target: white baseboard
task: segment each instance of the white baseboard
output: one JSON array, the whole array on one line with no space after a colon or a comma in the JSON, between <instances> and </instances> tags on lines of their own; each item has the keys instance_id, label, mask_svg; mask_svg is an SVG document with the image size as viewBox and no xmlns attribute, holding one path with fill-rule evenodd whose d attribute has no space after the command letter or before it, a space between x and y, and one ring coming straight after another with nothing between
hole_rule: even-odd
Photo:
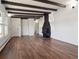
<instances>
[{"instance_id":1,"label":"white baseboard","mask_svg":"<svg viewBox=\"0 0 79 59\"><path fill-rule=\"evenodd\" d=\"M0 48L0 52L1 52L3 48L4 48L11 38L10 38L5 41L7 42L4 42Z\"/></svg>"}]
</instances>

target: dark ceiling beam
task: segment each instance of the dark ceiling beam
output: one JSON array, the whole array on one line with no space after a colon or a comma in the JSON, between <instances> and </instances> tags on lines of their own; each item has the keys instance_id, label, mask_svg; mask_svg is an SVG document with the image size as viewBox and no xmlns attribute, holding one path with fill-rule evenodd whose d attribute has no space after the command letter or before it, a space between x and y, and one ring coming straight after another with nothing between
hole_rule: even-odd
<instances>
[{"instance_id":1,"label":"dark ceiling beam","mask_svg":"<svg viewBox=\"0 0 79 59\"><path fill-rule=\"evenodd\" d=\"M42 15L24 15L18 14L20 15L12 15L15 16L26 17L42 17ZM44 16L44 15L43 14L43 16Z\"/></svg>"},{"instance_id":2,"label":"dark ceiling beam","mask_svg":"<svg viewBox=\"0 0 79 59\"><path fill-rule=\"evenodd\" d=\"M43 13L52 13L50 12L41 11L29 10L24 9L12 8L6 7L6 10L10 10L19 11L31 12Z\"/></svg>"},{"instance_id":3,"label":"dark ceiling beam","mask_svg":"<svg viewBox=\"0 0 79 59\"><path fill-rule=\"evenodd\" d=\"M20 14L31 15L45 15L43 14L38 14L32 13L28 13L16 12L8 11L8 13L15 14Z\"/></svg>"},{"instance_id":4,"label":"dark ceiling beam","mask_svg":"<svg viewBox=\"0 0 79 59\"><path fill-rule=\"evenodd\" d=\"M20 16L16 17L18 16L14 16L10 18L18 18L25 19L32 18L36 18L37 19L41 17L18 17Z\"/></svg>"},{"instance_id":5,"label":"dark ceiling beam","mask_svg":"<svg viewBox=\"0 0 79 59\"><path fill-rule=\"evenodd\" d=\"M67 6L65 5L60 3L47 0L33 0L36 1L44 3L53 5L65 8Z\"/></svg>"},{"instance_id":6,"label":"dark ceiling beam","mask_svg":"<svg viewBox=\"0 0 79 59\"><path fill-rule=\"evenodd\" d=\"M37 16L31 15L33 16L21 15L13 15L15 16L11 16L11 18L20 18L24 19L31 18L39 18L43 16Z\"/></svg>"},{"instance_id":7,"label":"dark ceiling beam","mask_svg":"<svg viewBox=\"0 0 79 59\"><path fill-rule=\"evenodd\" d=\"M16 17L18 16L14 16L10 18L18 18L25 19L32 18L39 19L41 17L18 17L20 16Z\"/></svg>"},{"instance_id":8,"label":"dark ceiling beam","mask_svg":"<svg viewBox=\"0 0 79 59\"><path fill-rule=\"evenodd\" d=\"M2 0L1 2L4 4L6 4L18 6L27 7L40 9L47 10L57 11L57 9L50 8L38 6L25 4L15 2L7 1Z\"/></svg>"},{"instance_id":9,"label":"dark ceiling beam","mask_svg":"<svg viewBox=\"0 0 79 59\"><path fill-rule=\"evenodd\" d=\"M25 16L27 17L23 16L12 16L13 19L13 17L20 18L36 18L38 16Z\"/></svg>"}]
</instances>

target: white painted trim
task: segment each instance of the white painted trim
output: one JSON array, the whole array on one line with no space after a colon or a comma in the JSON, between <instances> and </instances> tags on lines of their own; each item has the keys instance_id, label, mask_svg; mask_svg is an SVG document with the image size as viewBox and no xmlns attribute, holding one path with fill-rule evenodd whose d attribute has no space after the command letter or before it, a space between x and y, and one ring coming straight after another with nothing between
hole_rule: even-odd
<instances>
[{"instance_id":1,"label":"white painted trim","mask_svg":"<svg viewBox=\"0 0 79 59\"><path fill-rule=\"evenodd\" d=\"M1 49L0 47L0 52L1 52L3 48L4 48L11 38L10 38L9 39L8 38L4 44L3 42Z\"/></svg>"}]
</instances>

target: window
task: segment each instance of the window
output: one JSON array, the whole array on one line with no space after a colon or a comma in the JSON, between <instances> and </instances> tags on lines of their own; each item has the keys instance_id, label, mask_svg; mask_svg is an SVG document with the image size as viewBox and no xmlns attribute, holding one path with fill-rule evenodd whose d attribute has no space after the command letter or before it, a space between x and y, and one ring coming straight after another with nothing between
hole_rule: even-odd
<instances>
[{"instance_id":1,"label":"window","mask_svg":"<svg viewBox=\"0 0 79 59\"><path fill-rule=\"evenodd\" d=\"M8 35L8 19L6 18L3 19L1 13L0 15L0 38L1 38Z\"/></svg>"},{"instance_id":2,"label":"window","mask_svg":"<svg viewBox=\"0 0 79 59\"><path fill-rule=\"evenodd\" d=\"M5 31L5 36L8 35L8 26L6 24L4 28L6 29L4 29Z\"/></svg>"},{"instance_id":3,"label":"window","mask_svg":"<svg viewBox=\"0 0 79 59\"><path fill-rule=\"evenodd\" d=\"M3 21L0 13L0 38L3 37L3 24L2 26Z\"/></svg>"},{"instance_id":4,"label":"window","mask_svg":"<svg viewBox=\"0 0 79 59\"><path fill-rule=\"evenodd\" d=\"M2 23L2 17L0 15L0 23Z\"/></svg>"},{"instance_id":5,"label":"window","mask_svg":"<svg viewBox=\"0 0 79 59\"><path fill-rule=\"evenodd\" d=\"M3 27L4 26L0 25L0 38L3 37Z\"/></svg>"}]
</instances>

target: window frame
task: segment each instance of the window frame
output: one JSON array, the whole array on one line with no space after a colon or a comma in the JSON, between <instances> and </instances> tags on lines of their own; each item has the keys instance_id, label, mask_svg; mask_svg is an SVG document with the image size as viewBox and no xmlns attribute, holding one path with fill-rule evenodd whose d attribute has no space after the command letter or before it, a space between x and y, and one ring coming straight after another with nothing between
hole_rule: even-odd
<instances>
[{"instance_id":1,"label":"window frame","mask_svg":"<svg viewBox=\"0 0 79 59\"><path fill-rule=\"evenodd\" d=\"M5 18L5 20L1 14L0 12L0 16L2 20L2 22L0 22L0 26L2 26L2 31L1 29L2 33L2 36L0 38L2 38L8 35L9 34L8 31L8 19ZM6 27L7 25L7 29L5 29ZM7 30L7 31L6 32L6 30Z\"/></svg>"}]
</instances>

